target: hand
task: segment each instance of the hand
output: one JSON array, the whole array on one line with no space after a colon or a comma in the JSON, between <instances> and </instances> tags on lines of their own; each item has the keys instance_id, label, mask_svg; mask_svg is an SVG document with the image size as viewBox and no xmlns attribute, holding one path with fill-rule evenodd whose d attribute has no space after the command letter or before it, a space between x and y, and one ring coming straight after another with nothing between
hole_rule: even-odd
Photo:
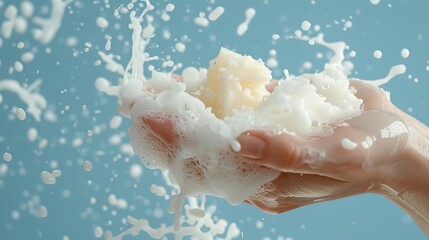
<instances>
[{"instance_id":1,"label":"hand","mask_svg":"<svg viewBox=\"0 0 429 240\"><path fill-rule=\"evenodd\" d=\"M401 111L390 102L385 92L369 83L354 80L350 83L356 90L357 97L363 99L363 111L361 115L349 119L334 126L332 134L320 137L306 138L288 134L273 135L262 131L249 131L238 137L242 149L237 153L245 161L275 169L283 172L278 178L264 186L262 190L247 199L247 201L265 211L279 213L310 204L368 192L383 194L405 208L423 228L427 233L429 224L429 207L423 203L429 201L429 191L427 187L429 183L428 138L428 131L426 126Z\"/></svg>"}]
</instances>

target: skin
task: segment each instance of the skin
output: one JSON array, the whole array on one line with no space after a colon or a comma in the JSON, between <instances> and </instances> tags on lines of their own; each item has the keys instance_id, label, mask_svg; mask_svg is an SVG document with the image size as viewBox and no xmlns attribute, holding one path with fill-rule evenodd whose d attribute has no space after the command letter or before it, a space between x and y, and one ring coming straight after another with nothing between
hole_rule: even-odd
<instances>
[{"instance_id":1,"label":"skin","mask_svg":"<svg viewBox=\"0 0 429 240\"><path fill-rule=\"evenodd\" d=\"M363 110L362 114L333 125L333 132L327 135L309 138L305 138L286 133L274 135L270 132L258 131L251 131L241 134L237 139L241 145L241 150L235 153L244 161L275 169L281 172L279 177L266 185L265 191L251 196L245 201L267 212L278 213L289 211L296 208L323 201L327 201L359 194L370 193L381 194L396 203L408 212L425 233L429 236L429 187L429 131L428 127L399 109L386 97L386 93L377 87L357 80L353 80L349 82L356 90L356 96L363 100ZM167 145L174 145L176 140L173 132L171 123L152 119L145 119L145 123L156 137ZM271 92L276 85L275 81L266 87ZM343 146L342 141L350 143Z\"/></svg>"}]
</instances>

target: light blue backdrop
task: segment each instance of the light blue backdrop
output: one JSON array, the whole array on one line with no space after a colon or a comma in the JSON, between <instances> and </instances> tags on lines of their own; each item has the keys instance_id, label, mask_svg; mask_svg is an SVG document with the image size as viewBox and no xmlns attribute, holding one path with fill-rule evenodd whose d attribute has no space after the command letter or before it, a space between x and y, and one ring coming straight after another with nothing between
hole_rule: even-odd
<instances>
[{"instance_id":1,"label":"light blue backdrop","mask_svg":"<svg viewBox=\"0 0 429 240\"><path fill-rule=\"evenodd\" d=\"M151 219L155 225L165 222L171 223L172 217L165 212L161 219L153 217L155 208L166 209L167 203L150 193L149 188L152 183L161 183L159 172L145 169L140 180L131 179L128 172L131 165L138 162L138 157L120 153L118 146L111 146L107 139L113 134L119 134L127 142L126 130L130 123L126 118L119 129L109 129L108 124L117 107L116 100L97 92L94 86L95 79L100 76L116 80L116 75L109 73L101 66L93 66L98 57L97 47L104 48L106 33L112 36L112 52L122 55L122 63L126 64L130 53L124 42L130 40L130 32L127 26L128 19L125 14L120 21L114 21L113 12L123 1L110 1L111 9L104 8L106 1L74 1L66 11L62 26L52 43L45 47L33 40L30 29L26 34L14 33L10 39L4 39L0 51L0 79L12 79L30 83L42 78L41 92L59 118L55 124L46 121L36 122L29 114L24 122L11 117L12 107L26 107L14 94L0 91L3 98L0 110L0 155L7 151L13 154L11 162L0 161L8 166L7 174L0 176L0 239L62 239L65 235L72 239L94 239L93 228L98 225L118 233L123 218L129 215ZM304 19L320 26L328 41L345 41L357 54L353 60L356 72L353 76L370 79L384 77L392 65L402 63L407 65L409 71L384 87L392 93L392 100L399 107L429 125L429 114L427 109L428 91L429 28L427 19L428 1L384 0L374 7L369 0L345 1L325 0L285 1L275 0L255 1L181 1L171 1L176 6L168 23L156 18L157 34L149 50L152 54L163 56L170 54L175 61L187 66L207 66L208 61L214 57L222 45L264 60L268 58L270 49L276 49L279 68L274 70L274 76L280 78L281 69L287 68L293 73L298 74L304 61L313 61L313 68L307 71L312 72L321 68L326 59L316 59L317 52L327 53L326 49L295 40L285 40L284 36L299 28ZM289 237L295 240L314 239L426 239L425 235L402 209L380 196L363 195L326 203L316 204L278 215L268 215L248 205L231 206L219 199L212 198L208 201L218 203L217 216L237 222L243 233L244 239L261 239L268 236L276 240L278 236ZM8 70L23 54L15 45L22 40L26 49L38 50L34 62L26 64L23 72L9 75ZM226 12L207 28L195 26L193 20L201 11L206 12L209 7L223 6ZM40 171L53 169L49 166L54 160L62 172L55 185L44 185L40 178ZM238 37L235 29L244 19L244 11L250 7L256 8L256 15L244 36ZM38 141L29 143L26 134L29 127L38 128L39 137L48 139L49 145L42 151L37 150ZM107 197L111 192L124 199L136 209L121 210L108 205ZM175 38L181 40L186 35L186 52L178 53L171 51ZM40 203L48 207L48 217L40 218L31 213L31 209L37 209ZM112 23L104 32L94 22L100 14ZM3 10L10 4L19 5L19 0L1 0L0 23L4 21ZM50 6L50 1L35 1L35 15L42 15L41 8ZM94 169L90 172L84 171L81 163L85 160L93 161ZM75 36L79 42L74 48L64 44L69 36ZM87 138L87 131L99 125L104 131ZM77 149L71 146L75 137L84 137L83 145ZM172 37L168 42L162 38L162 29L169 29ZM411 53L408 59L401 58L400 50L407 47ZM342 19L352 21L352 27L344 32ZM383 52L382 60L375 59L372 54L377 48ZM152 1L159 9L163 9L168 1ZM264 218L264 227L260 230L254 223ZM272 34L279 34L282 39L272 42ZM20 212L19 219L12 219L12 211ZM85 53L85 42L91 43L92 47ZM114 22L122 23L120 30L114 28ZM67 140L66 144L59 144L61 136ZM90 204L91 197L97 198L96 204ZM149 239L142 234L134 239ZM120 34L125 40L117 40ZM101 157L97 151L105 151ZM82 110L83 105L87 106L87 111Z\"/></svg>"}]
</instances>

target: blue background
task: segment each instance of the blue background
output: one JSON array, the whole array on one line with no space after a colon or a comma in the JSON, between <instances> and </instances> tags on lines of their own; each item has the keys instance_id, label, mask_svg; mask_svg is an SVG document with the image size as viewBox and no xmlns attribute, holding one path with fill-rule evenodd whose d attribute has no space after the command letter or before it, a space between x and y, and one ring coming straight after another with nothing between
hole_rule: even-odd
<instances>
[{"instance_id":1,"label":"blue background","mask_svg":"<svg viewBox=\"0 0 429 240\"><path fill-rule=\"evenodd\" d=\"M14 156L11 162L0 161L8 166L8 173L0 178L0 239L62 239L64 235L72 239L94 239L93 228L98 225L116 234L125 226L120 220L128 215L150 219L155 226L163 222L170 224L173 217L165 212L162 218L154 218L154 208L166 209L168 202L153 195L149 190L151 183L162 183L159 171L144 169L141 179L132 179L129 175L130 166L138 162L138 157L120 153L119 147L110 145L107 139L113 134L122 134L124 142L129 142L125 132L131 123L126 118L119 129L108 129L109 120L116 114L117 100L97 92L94 85L95 79L100 76L116 81L118 76L106 71L103 66L93 66L98 58L97 50L104 48L106 34L112 36L112 52L122 56L121 63L125 66L131 53L125 41L131 41L127 15L116 21L112 13L122 2L112 0L108 9L102 1L75 1L67 8L61 28L52 42L47 47L33 40L30 29L24 34L14 33L10 39L4 39L0 51L0 79L15 79L22 83L30 83L42 78L41 93L48 99L49 107L59 116L56 124L46 121L36 122L27 112L27 119L21 122L13 117L12 107L26 107L16 96L8 92L0 92L3 98L0 109L0 155L8 151ZM313 61L311 72L321 69L326 59L316 59L316 52L327 53L325 48L294 40L285 40L284 36L299 28L304 20L319 24L328 41L345 41L358 55L352 59L355 66L352 76L364 79L377 79L385 76L392 65L402 63L407 66L407 73L396 78L383 88L391 92L392 101L402 109L428 125L429 121L427 106L429 51L428 43L429 33L427 17L429 1L383 0L375 7L369 0L349 1L320 0L310 1L242 1L157 1L152 3L161 10L170 2L177 6L170 16L172 20L165 22L156 17L157 32L148 51L153 55L165 56L170 55L175 62L180 62L185 66L206 66L222 46L266 60L270 49L277 50L278 69L273 69L274 77L280 78L284 68L295 74L302 73L302 62ZM220 199L208 198L218 205L217 216L238 223L245 239L261 239L268 236L276 240L278 236L289 237L295 240L308 239L426 239L425 235L404 211L381 196L367 194L309 206L278 215L266 214L248 205L232 206ZM7 70L23 53L15 45L22 40L26 49L37 49L36 60L24 65L24 72L10 75ZM193 19L202 11L207 13L207 7L224 6L225 13L206 28L195 25ZM40 178L41 170L53 171L49 164L55 160L62 172L55 185L44 185ZM244 19L244 11L250 7L256 8L256 15L244 36L238 37L235 29ZM112 193L127 200L135 209L120 210L108 205L107 196ZM40 218L29 212L29 201L45 205L48 209L48 217ZM186 50L183 54L174 51L174 38L181 39L186 35ZM25 134L30 127L36 127L39 133L39 140L30 143ZM10 4L19 5L19 0L0 1L0 24L4 21L3 10ZM94 22L99 15L109 20L110 24L106 30L100 29ZM35 15L42 16L42 6L50 7L50 1L35 1ZM97 125L104 131L89 138L85 133ZM91 160L95 168L90 172L83 171L83 160ZM69 36L75 36L79 42L74 48L64 44ZM41 137L49 140L48 146L40 151L36 146ZM70 143L77 137L84 137L82 147L73 148ZM351 20L354 26L344 32L342 19ZM172 37L169 41L162 38L162 29L169 29ZM399 54L402 48L410 49L410 57L405 59ZM383 52L383 59L375 59L372 52L377 49ZM258 229L254 223L264 218L264 228ZM20 219L12 219L11 214L15 210L20 212ZM271 34L279 34L282 38L273 42ZM86 53L84 42L90 42L92 46ZM66 144L59 144L60 136L68 140ZM143 233L135 239L149 239ZM92 196L98 200L93 206L90 202ZM96 155L99 150L106 152L103 156ZM121 24L119 29L114 28L114 22ZM124 42L117 39L118 35L124 36ZM67 104L70 108L61 113ZM88 110L82 110L82 105L86 105ZM104 204L108 211L101 209ZM153 62L156 67L161 62ZM109 220L112 226L106 227ZM49 46L51 53L45 51Z\"/></svg>"}]
</instances>

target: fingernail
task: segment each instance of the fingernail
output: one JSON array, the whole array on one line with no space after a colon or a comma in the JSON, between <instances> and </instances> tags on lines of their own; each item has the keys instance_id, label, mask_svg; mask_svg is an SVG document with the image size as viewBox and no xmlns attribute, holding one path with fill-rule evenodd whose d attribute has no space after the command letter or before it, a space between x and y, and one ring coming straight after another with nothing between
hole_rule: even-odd
<instances>
[{"instance_id":1,"label":"fingernail","mask_svg":"<svg viewBox=\"0 0 429 240\"><path fill-rule=\"evenodd\" d=\"M241 146L240 150L237 153L242 156L247 158L254 159L262 159L266 151L266 141L258 137L248 134L241 134L237 139Z\"/></svg>"}]
</instances>

